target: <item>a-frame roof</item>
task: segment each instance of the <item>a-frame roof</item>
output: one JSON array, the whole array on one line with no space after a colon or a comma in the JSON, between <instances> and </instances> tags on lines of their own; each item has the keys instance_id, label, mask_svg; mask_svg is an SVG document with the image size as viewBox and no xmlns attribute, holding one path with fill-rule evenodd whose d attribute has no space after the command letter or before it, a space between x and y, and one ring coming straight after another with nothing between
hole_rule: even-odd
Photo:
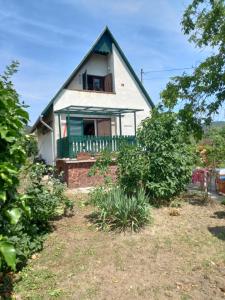
<instances>
[{"instance_id":1,"label":"a-frame roof","mask_svg":"<svg viewBox=\"0 0 225 300\"><path fill-rule=\"evenodd\" d=\"M71 81L78 73L82 67L87 61L93 53L97 53L106 54L110 53L112 50L112 44L114 44L129 70L146 98L148 102L153 109L154 105L154 104L151 99L138 77L131 66L122 50L112 34L107 25L86 55L84 57L80 63L71 74L58 91L43 111L42 111L41 115L45 116L49 113L52 108L53 104L54 101L61 91L66 88ZM37 122L34 124L33 129L34 130L38 122L38 119Z\"/></svg>"}]
</instances>

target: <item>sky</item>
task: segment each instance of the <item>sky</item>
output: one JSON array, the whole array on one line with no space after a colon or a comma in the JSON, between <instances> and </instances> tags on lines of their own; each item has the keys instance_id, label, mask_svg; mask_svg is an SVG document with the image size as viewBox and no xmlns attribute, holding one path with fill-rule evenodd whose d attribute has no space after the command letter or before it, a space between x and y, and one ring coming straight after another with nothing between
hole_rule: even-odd
<instances>
[{"instance_id":1,"label":"sky","mask_svg":"<svg viewBox=\"0 0 225 300\"><path fill-rule=\"evenodd\" d=\"M187 37L182 34L180 23L184 9L190 1L185 0L60 0L0 0L0 74L4 71L5 66L13 60L18 60L20 64L18 73L14 75L13 81L22 101L28 105L28 111L30 115L30 124L34 123L45 107L91 47L95 40L107 25L113 34L138 76L140 76L140 69L145 71L143 84L156 105L160 100L160 92L166 85L170 77L181 74L183 70L166 71L171 69L190 68L195 66L207 55L209 50L204 50L197 49L187 41ZM215 120L225 119L222 110Z\"/></svg>"}]
</instances>

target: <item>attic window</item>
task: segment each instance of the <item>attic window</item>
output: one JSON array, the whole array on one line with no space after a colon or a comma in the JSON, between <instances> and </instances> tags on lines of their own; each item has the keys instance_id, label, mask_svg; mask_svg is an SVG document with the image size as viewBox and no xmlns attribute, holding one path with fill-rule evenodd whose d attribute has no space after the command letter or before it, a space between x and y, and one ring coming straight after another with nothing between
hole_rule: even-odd
<instances>
[{"instance_id":1,"label":"attic window","mask_svg":"<svg viewBox=\"0 0 225 300\"><path fill-rule=\"evenodd\" d=\"M104 77L99 76L87 75L88 90L103 91L104 91Z\"/></svg>"},{"instance_id":2,"label":"attic window","mask_svg":"<svg viewBox=\"0 0 225 300\"><path fill-rule=\"evenodd\" d=\"M111 73L106 75L106 76L88 75L86 71L82 74L83 80L83 89L85 90L89 90L105 92L113 92L112 79L112 75Z\"/></svg>"}]
</instances>

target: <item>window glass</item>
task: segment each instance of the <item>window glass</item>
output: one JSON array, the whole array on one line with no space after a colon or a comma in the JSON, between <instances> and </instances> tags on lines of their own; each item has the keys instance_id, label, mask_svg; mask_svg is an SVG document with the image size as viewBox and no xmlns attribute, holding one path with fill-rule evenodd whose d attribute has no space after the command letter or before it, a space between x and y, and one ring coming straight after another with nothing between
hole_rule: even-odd
<instances>
[{"instance_id":1,"label":"window glass","mask_svg":"<svg viewBox=\"0 0 225 300\"><path fill-rule=\"evenodd\" d=\"M101 90L101 82L99 78L93 78L93 89L98 91Z\"/></svg>"},{"instance_id":2,"label":"window glass","mask_svg":"<svg viewBox=\"0 0 225 300\"><path fill-rule=\"evenodd\" d=\"M83 123L84 135L93 136L95 135L95 127L94 120L84 120Z\"/></svg>"}]
</instances>

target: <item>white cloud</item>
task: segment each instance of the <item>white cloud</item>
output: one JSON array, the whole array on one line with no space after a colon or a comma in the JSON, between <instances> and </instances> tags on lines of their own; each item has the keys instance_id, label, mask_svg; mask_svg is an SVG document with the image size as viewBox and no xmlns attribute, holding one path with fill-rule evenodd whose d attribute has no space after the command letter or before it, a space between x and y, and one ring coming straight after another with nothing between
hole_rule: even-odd
<instances>
[{"instance_id":1,"label":"white cloud","mask_svg":"<svg viewBox=\"0 0 225 300\"><path fill-rule=\"evenodd\" d=\"M17 23L19 25L30 25L44 30L45 31L49 31L53 33L55 33L59 35L76 38L85 40L88 36L79 32L79 33L74 31L74 30L63 27L55 26L55 25L44 22L39 21L32 19L22 17L14 13L1 10L0 13L0 20L3 21L7 22L7 20L13 22Z\"/></svg>"}]
</instances>

